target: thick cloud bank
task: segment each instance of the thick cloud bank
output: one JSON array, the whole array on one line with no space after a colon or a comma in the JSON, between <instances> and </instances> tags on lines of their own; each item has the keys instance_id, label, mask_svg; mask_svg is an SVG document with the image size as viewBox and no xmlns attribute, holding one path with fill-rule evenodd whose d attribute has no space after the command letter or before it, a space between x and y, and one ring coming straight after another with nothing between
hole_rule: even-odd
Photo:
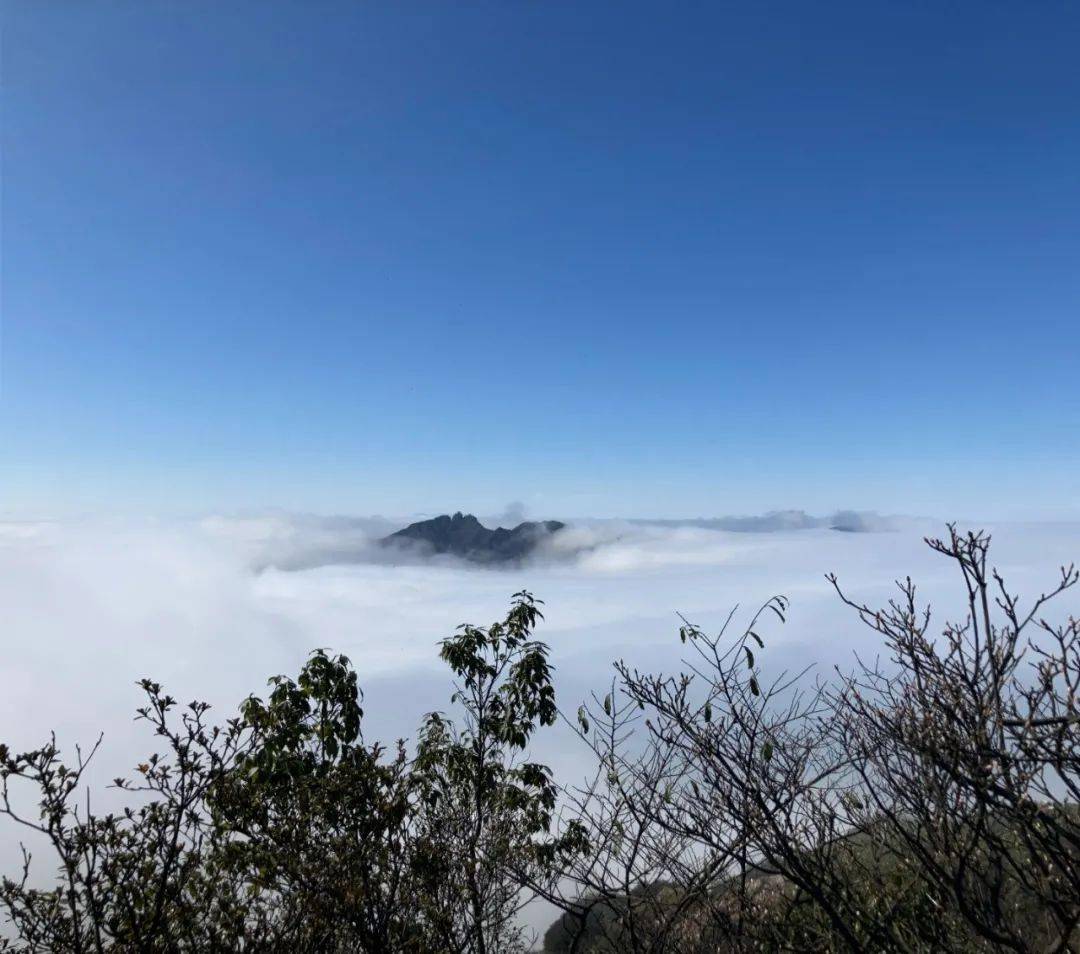
<instances>
[{"instance_id":1,"label":"thick cloud bank","mask_svg":"<svg viewBox=\"0 0 1080 954\"><path fill-rule=\"evenodd\" d=\"M670 671L679 665L678 611L708 630L719 625L736 602L747 612L777 592L791 599L790 622L767 630L760 660L765 676L815 663L826 677L832 664L848 662L854 649L872 658L878 645L841 606L822 576L834 570L852 595L872 603L890 597L893 579L910 574L938 608L959 612L957 573L923 544L922 534L942 531L941 525L903 522L890 533L838 533L828 525L723 529L703 525L605 522L581 523L555 535L531 563L504 569L479 568L448 560L408 563L374 562L372 542L393 527L385 521L272 515L191 522L0 524L0 599L4 685L0 697L0 740L19 748L37 746L54 728L63 747L105 736L96 777L100 782L125 772L153 748L153 739L132 720L139 677L152 676L180 699L206 698L224 720L247 693L262 691L269 674L296 671L310 649L322 645L352 657L366 691L366 734L388 740L412 734L423 712L448 706L449 682L436 657L436 643L464 621L487 623L503 614L512 593L526 587L546 602L540 635L551 647L560 704L571 713L587 692L610 681L612 659L623 656L637 666ZM1060 564L1080 556L1080 529L1075 525L1003 525L994 529L996 561L1014 588L1030 597L1051 585ZM536 753L566 778L583 771L583 757L564 731L543 733ZM7 873L18 832L0 828L0 862ZM1072 593L1053 615L1080 610Z\"/></svg>"},{"instance_id":2,"label":"thick cloud bank","mask_svg":"<svg viewBox=\"0 0 1080 954\"><path fill-rule=\"evenodd\" d=\"M551 647L560 704L571 713L588 692L610 681L612 659L622 656L641 668L669 671L679 667L678 610L706 629L718 627L736 602L748 611L776 592L791 598L790 623L763 631L767 644L759 659L765 677L815 663L823 676L857 650L872 658L878 647L832 594L822 575L835 570L851 594L871 603L889 598L892 580L910 573L937 607L959 611L956 573L921 542L922 533L943 529L934 524L892 523L893 533L838 533L838 518L811 527L774 516L758 527L583 521L555 535L530 563L503 569L479 568L448 559L396 564L379 561L374 542L395 525L379 520L275 515L190 522L0 524L0 600L4 685L0 697L0 740L19 748L37 747L53 729L66 750L106 734L93 776L99 809L114 804L101 786L153 751L153 739L131 717L140 700L135 680L151 675L181 700L206 699L224 720L246 694L262 691L269 674L296 671L310 649L319 645L349 654L366 690L366 735L387 740L412 735L423 712L448 706L449 682L436 657L436 643L464 621L486 623L502 615L512 593L526 587L546 602L541 636ZM1080 529L1075 525L1013 525L994 528L996 562L1021 594L1041 593L1052 581L1058 565L1080 555ZM585 757L563 728L540 735L535 755L554 766L560 779L575 781L585 770ZM0 873L13 873L20 831L0 825ZM1079 612L1073 595L1054 612ZM550 917L542 910L534 916L538 927Z\"/></svg>"},{"instance_id":3,"label":"thick cloud bank","mask_svg":"<svg viewBox=\"0 0 1080 954\"><path fill-rule=\"evenodd\" d=\"M451 555L434 556L422 547L381 547L380 540L407 523L379 517L327 516L275 514L241 517L209 517L200 522L199 528L208 538L217 539L244 557L254 569L304 570L337 565L370 564L402 565L411 564L454 566L458 563ZM881 532L913 526L913 521L869 512L841 511L820 518L800 510L783 510L755 516L739 516L685 520L576 520L547 540L532 554L529 563L571 562L598 548L616 545L637 549L643 544L663 550L662 541L672 543L668 557L657 551L641 557L647 565L668 559L678 563L696 561L692 553L680 551L695 535L678 531L699 530L754 534L788 531L825 529L853 532ZM501 514L483 520L489 527L514 526L525 520L524 506L513 503ZM619 566L627 553L607 555Z\"/></svg>"},{"instance_id":4,"label":"thick cloud bank","mask_svg":"<svg viewBox=\"0 0 1080 954\"><path fill-rule=\"evenodd\" d=\"M929 552L921 537L941 527L909 521L888 534L839 533L824 526L763 532L608 521L574 525L555 535L531 562L503 569L475 568L450 559L397 563L376 562L374 542L393 524L378 519L267 516L190 522L0 524L0 610L3 614L5 690L0 696L0 737L29 745L52 727L64 738L86 738L100 729L129 738L138 677L154 676L184 698L201 696L230 708L275 672L295 670L311 647L324 646L349 653L372 692L414 679L415 691L368 710L395 733L408 733L420 712L443 704L447 694L434 647L462 621L487 622L502 613L512 592L527 587L547 603L543 631L567 691L578 694L608 677L610 660L619 654L670 668L678 610L705 627L719 622L734 603L757 604L776 592L792 598L791 624L774 635L770 666L810 660L832 661L869 639L840 607L822 577L835 570L852 593L871 600L888 597L893 579L910 573L936 601L954 595L951 566ZM1022 593L1045 589L1059 564L1079 554L1077 525L1009 525L996 528L994 554Z\"/></svg>"}]
</instances>

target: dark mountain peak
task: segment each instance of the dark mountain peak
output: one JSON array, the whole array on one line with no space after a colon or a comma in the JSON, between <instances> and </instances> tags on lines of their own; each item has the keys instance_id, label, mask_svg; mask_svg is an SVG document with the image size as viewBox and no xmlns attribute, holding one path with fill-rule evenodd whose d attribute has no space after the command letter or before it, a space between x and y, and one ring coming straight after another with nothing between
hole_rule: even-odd
<instances>
[{"instance_id":1,"label":"dark mountain peak","mask_svg":"<svg viewBox=\"0 0 1080 954\"><path fill-rule=\"evenodd\" d=\"M563 528L564 524L558 521L524 522L511 529L501 527L494 530L484 527L476 517L459 511L450 516L444 514L432 519L416 522L383 539L383 545L415 545L437 554L450 554L481 563L502 563L521 559L529 553L545 538Z\"/></svg>"}]
</instances>

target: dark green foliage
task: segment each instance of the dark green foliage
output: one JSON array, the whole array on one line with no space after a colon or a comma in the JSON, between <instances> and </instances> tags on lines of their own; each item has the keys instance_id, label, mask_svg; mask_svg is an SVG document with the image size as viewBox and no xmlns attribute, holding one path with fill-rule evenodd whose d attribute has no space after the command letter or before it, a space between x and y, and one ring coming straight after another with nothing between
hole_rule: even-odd
<instances>
[{"instance_id":1,"label":"dark green foliage","mask_svg":"<svg viewBox=\"0 0 1080 954\"><path fill-rule=\"evenodd\" d=\"M426 873L424 892L440 909L433 921L447 950L509 951L525 945L514 919L522 900L520 884L523 871L534 877L546 873L562 845L548 836L558 791L546 766L517 759L538 727L552 725L557 715L546 645L529 638L541 614L529 593L518 593L505 620L485 629L466 625L442 644L440 654L455 676L454 700L464 712L459 726L437 713L430 714L421 730L413 772L422 806L418 831ZM439 903L450 887L452 896Z\"/></svg>"},{"instance_id":2,"label":"dark green foliage","mask_svg":"<svg viewBox=\"0 0 1080 954\"><path fill-rule=\"evenodd\" d=\"M55 744L17 756L0 746L3 812L49 841L60 865L58 886L44 891L30 887L28 855L22 879L2 881L0 899L17 937L0 945L21 951L484 952L522 947L514 914L522 900L517 871L543 872L557 857L560 843L546 836L557 792L546 767L516 759L538 727L552 724L556 713L546 646L530 638L540 612L529 594L520 592L506 618L486 629L466 626L442 645L442 655L459 681L453 700L462 720L433 712L424 722L413 754L400 742L392 752L363 740L361 693L349 659L315 650L296 678L274 677L268 698L249 697L225 727L210 726L201 702L182 709L155 682L142 682L149 703L138 714L151 724L164 749L139 766L135 781L117 779L114 784L144 801L118 815L99 816L79 809L78 794L89 757L67 768ZM11 790L21 782L39 793L39 818L18 814Z\"/></svg>"}]
</instances>

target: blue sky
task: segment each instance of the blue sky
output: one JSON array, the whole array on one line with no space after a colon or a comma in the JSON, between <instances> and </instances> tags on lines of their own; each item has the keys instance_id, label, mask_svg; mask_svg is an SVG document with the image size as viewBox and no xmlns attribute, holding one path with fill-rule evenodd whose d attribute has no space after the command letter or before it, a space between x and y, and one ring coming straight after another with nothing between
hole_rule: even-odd
<instances>
[{"instance_id":1,"label":"blue sky","mask_svg":"<svg viewBox=\"0 0 1080 954\"><path fill-rule=\"evenodd\" d=\"M490 511L515 498L536 516L712 515L790 507L858 507L951 517L1080 515L1080 7L1062 3L639 4L545 3L3 2L3 269L0 371L0 514L41 515L102 510L185 511L274 508L397 514L459 508Z\"/></svg>"}]
</instances>

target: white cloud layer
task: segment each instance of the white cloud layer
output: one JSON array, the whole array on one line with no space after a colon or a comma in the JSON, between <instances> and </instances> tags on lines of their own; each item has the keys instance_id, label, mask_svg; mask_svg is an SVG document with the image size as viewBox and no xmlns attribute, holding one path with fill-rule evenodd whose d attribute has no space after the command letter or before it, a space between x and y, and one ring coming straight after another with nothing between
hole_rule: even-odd
<instances>
[{"instance_id":1,"label":"white cloud layer","mask_svg":"<svg viewBox=\"0 0 1080 954\"><path fill-rule=\"evenodd\" d=\"M248 692L261 691L269 674L297 671L309 649L323 645L353 658L367 694L367 734L388 738L411 735L423 712L447 705L450 685L436 657L436 643L464 621L486 623L502 615L513 592L526 587L546 602L541 636L552 648L561 705L571 713L586 693L610 680L612 659L623 656L638 666L670 670L678 665L677 610L708 630L719 625L735 602L750 610L776 592L791 598L790 623L768 631L760 661L767 675L813 662L823 669L850 660L854 648L873 656L874 641L838 603L822 576L835 570L852 596L872 602L889 598L892 580L910 573L935 605L958 611L955 572L921 542L922 534L943 528L913 521L892 522L889 533L841 533L822 525L766 532L607 521L575 525L554 537L532 563L507 569L478 568L448 561L396 565L371 561L372 540L392 528L382 520L276 515L191 522L0 524L0 610L3 620L3 690L0 694L0 739L18 748L36 746L54 728L63 747L105 735L97 779L123 774L152 748L152 738L132 721L139 677L152 676L182 700L206 698L225 719ZM1060 564L1080 555L1077 524L996 526L993 554L1014 588L1031 596L1048 588ZM553 730L539 742L537 754L566 774L580 770L579 756L566 733ZM11 858L14 835L6 824L0 831L0 862ZM1078 600L1072 595L1055 613L1078 612Z\"/></svg>"},{"instance_id":2,"label":"white cloud layer","mask_svg":"<svg viewBox=\"0 0 1080 954\"><path fill-rule=\"evenodd\" d=\"M279 516L217 517L195 522L0 523L0 608L3 612L6 686L0 706L4 734L31 743L51 726L67 737L126 722L136 698L132 683L145 674L165 682L184 697L203 694L217 704L233 704L276 671L294 671L310 648L322 645L351 654L366 683L438 670L434 644L462 621L487 622L502 613L512 592L527 587L547 602L543 634L565 679L582 686L603 678L615 653L670 660L677 610L705 626L720 621L734 603L756 604L778 591L792 598L791 624L774 637L777 653L809 658L865 639L824 584L823 573L834 569L851 591L872 600L886 598L892 579L910 572L929 595L947 594L948 565L928 551L920 537L940 527L915 521L892 522L893 532L876 534L839 533L824 526L756 532L720 530L707 526L601 521L575 524L551 539L529 564L506 569L478 568L449 559L396 563L372 542L394 525L380 519ZM995 555L1023 591L1044 586L1057 566L1080 550L1076 525L1013 525L998 527ZM444 693L430 697L411 695L408 716L443 703Z\"/></svg>"}]
</instances>

